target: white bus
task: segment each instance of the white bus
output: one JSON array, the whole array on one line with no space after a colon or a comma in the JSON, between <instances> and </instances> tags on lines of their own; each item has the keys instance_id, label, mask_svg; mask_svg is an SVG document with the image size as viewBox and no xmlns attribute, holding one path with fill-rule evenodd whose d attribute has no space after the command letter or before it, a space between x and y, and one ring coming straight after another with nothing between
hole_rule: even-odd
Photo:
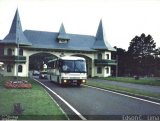
<instances>
[{"instance_id":1,"label":"white bus","mask_svg":"<svg viewBox=\"0 0 160 121\"><path fill-rule=\"evenodd\" d=\"M86 65L86 61L85 59L81 57L69 56L63 56L65 57L60 57L60 58L48 61L47 66L47 78L50 80L63 85L66 84L75 84L79 86L83 83L86 83L87 75Z\"/></svg>"}]
</instances>

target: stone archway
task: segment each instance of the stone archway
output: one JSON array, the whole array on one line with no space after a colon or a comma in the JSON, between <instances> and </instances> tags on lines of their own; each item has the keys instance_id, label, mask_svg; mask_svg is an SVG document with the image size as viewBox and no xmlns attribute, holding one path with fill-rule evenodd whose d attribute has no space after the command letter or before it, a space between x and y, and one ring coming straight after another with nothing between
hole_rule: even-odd
<instances>
[{"instance_id":1,"label":"stone archway","mask_svg":"<svg viewBox=\"0 0 160 121\"><path fill-rule=\"evenodd\" d=\"M43 69L43 64L46 64L49 60L53 60L51 59L57 58L57 56L49 53L43 52L38 52L40 53L36 53L29 56L29 71L34 70L42 71Z\"/></svg>"},{"instance_id":2,"label":"stone archway","mask_svg":"<svg viewBox=\"0 0 160 121\"><path fill-rule=\"evenodd\" d=\"M85 58L86 59L87 71L87 75L88 77L92 77L92 59L89 57L85 55L78 54L75 54L71 56L76 56Z\"/></svg>"}]
</instances>

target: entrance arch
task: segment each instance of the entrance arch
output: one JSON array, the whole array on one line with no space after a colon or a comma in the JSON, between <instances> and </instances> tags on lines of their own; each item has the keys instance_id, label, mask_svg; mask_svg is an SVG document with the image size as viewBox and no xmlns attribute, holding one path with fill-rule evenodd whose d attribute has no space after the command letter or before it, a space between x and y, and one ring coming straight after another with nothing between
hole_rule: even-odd
<instances>
[{"instance_id":1,"label":"entrance arch","mask_svg":"<svg viewBox=\"0 0 160 121\"><path fill-rule=\"evenodd\" d=\"M87 74L88 77L92 77L92 59L89 57L85 55L77 54L72 55L70 56L75 56L82 57L86 59L87 73Z\"/></svg>"},{"instance_id":2,"label":"entrance arch","mask_svg":"<svg viewBox=\"0 0 160 121\"><path fill-rule=\"evenodd\" d=\"M36 70L40 71L44 70L43 65L47 63L48 61L53 59L58 58L57 56L50 53L42 52L38 52L40 53L36 53L29 56L29 70Z\"/></svg>"}]
</instances>

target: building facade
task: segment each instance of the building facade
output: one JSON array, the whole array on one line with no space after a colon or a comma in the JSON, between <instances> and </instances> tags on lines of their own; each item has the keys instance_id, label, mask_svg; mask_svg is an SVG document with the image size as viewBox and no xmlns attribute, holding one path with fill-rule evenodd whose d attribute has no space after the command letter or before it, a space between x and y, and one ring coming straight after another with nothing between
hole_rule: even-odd
<instances>
[{"instance_id":1,"label":"building facade","mask_svg":"<svg viewBox=\"0 0 160 121\"><path fill-rule=\"evenodd\" d=\"M27 77L29 74L29 57L35 54L40 53L48 53L53 55L58 58L62 55L71 56L76 56L83 57L86 59L87 63L87 72L89 77L94 77L96 76L101 77L105 77L112 76L113 71L112 67L113 69L117 64L116 60L112 60L112 52L113 52L117 51L107 42L104 29L103 30L103 25L102 20L100 21L97 32L96 36L85 35L75 34L66 33L65 30L63 23L62 23L60 27L59 32L50 32L42 31L28 30L22 31L22 28L20 19L18 9L17 9L9 32L4 39L0 41L0 47L3 51L3 52L0 56L0 62L4 62L4 69L3 74L6 76L18 76Z\"/></svg>"}]
</instances>

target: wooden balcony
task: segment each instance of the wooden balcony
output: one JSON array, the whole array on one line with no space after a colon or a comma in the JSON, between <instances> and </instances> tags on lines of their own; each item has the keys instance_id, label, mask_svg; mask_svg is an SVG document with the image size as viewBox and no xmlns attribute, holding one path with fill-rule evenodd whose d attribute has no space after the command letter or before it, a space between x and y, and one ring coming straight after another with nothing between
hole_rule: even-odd
<instances>
[{"instance_id":1,"label":"wooden balcony","mask_svg":"<svg viewBox=\"0 0 160 121\"><path fill-rule=\"evenodd\" d=\"M11 63L26 63L26 57L24 56L19 56L11 55L13 56L4 55L0 55L0 62Z\"/></svg>"},{"instance_id":2,"label":"wooden balcony","mask_svg":"<svg viewBox=\"0 0 160 121\"><path fill-rule=\"evenodd\" d=\"M112 66L117 65L117 61L116 60L112 60L102 59L95 59L94 62L95 65L98 66Z\"/></svg>"}]
</instances>

